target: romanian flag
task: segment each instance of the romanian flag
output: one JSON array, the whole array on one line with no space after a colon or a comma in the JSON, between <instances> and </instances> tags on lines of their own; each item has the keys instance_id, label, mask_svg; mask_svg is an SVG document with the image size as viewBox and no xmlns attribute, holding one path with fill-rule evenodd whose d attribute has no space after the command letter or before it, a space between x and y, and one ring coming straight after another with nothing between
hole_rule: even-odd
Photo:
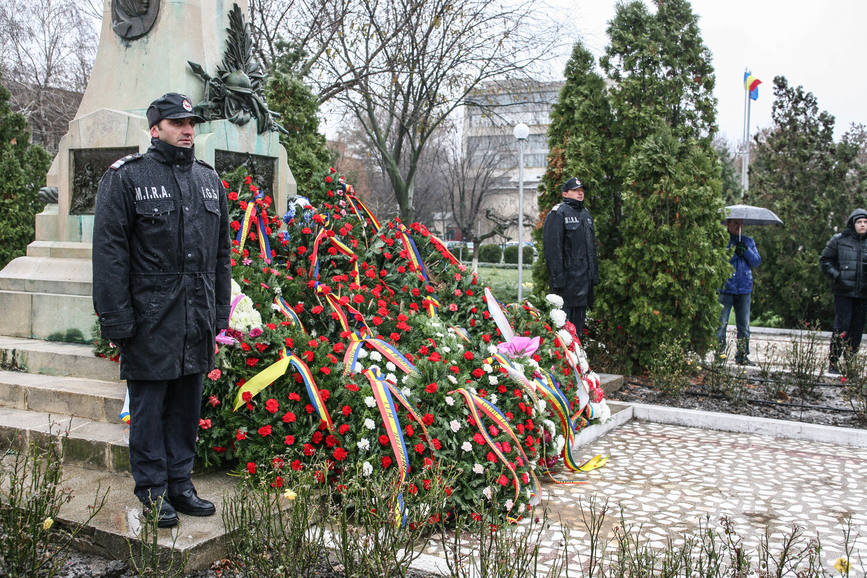
<instances>
[{"instance_id":1,"label":"romanian flag","mask_svg":"<svg viewBox=\"0 0 867 578\"><path fill-rule=\"evenodd\" d=\"M761 82L758 78L754 77L751 73L745 71L744 76L744 84L745 90L749 91L749 98L752 100L757 100L758 96L758 87Z\"/></svg>"}]
</instances>

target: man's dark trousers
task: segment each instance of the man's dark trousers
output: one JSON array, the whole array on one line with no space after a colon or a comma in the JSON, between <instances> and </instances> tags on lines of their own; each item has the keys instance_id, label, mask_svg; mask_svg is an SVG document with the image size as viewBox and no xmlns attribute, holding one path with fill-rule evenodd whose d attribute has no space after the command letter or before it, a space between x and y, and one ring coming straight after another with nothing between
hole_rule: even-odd
<instances>
[{"instance_id":1,"label":"man's dark trousers","mask_svg":"<svg viewBox=\"0 0 867 578\"><path fill-rule=\"evenodd\" d=\"M867 299L862 299L836 295L834 299L835 311L835 318L831 343L830 358L831 364L836 364L841 354L856 353L860 346L867 316Z\"/></svg>"},{"instance_id":2,"label":"man's dark trousers","mask_svg":"<svg viewBox=\"0 0 867 578\"><path fill-rule=\"evenodd\" d=\"M196 453L196 441L201 408L202 374L197 373L170 380L127 380L130 399L130 462L135 485L134 493L144 504L165 494L171 497L193 488L191 474Z\"/></svg>"}]
</instances>

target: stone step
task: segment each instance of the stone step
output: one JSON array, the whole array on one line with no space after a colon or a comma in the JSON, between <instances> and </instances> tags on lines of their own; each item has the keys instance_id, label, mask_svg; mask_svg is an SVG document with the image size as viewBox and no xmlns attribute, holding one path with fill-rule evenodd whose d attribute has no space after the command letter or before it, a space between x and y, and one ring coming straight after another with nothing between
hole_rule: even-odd
<instances>
[{"instance_id":1,"label":"stone step","mask_svg":"<svg viewBox=\"0 0 867 578\"><path fill-rule=\"evenodd\" d=\"M33 257L68 258L91 260L92 256L92 244L83 242L59 241L53 241L35 240L27 246L27 256Z\"/></svg>"},{"instance_id":2,"label":"stone step","mask_svg":"<svg viewBox=\"0 0 867 578\"><path fill-rule=\"evenodd\" d=\"M0 290L50 294L90 296L92 292L92 267L90 259L37 257L23 256L12 260L0 273Z\"/></svg>"},{"instance_id":3,"label":"stone step","mask_svg":"<svg viewBox=\"0 0 867 578\"><path fill-rule=\"evenodd\" d=\"M8 407L0 407L0 447L14 447L21 448L31 441L44 445L51 443L62 443L66 463L88 469L94 469L109 472L129 472L128 426L122 422L111 423L66 415Z\"/></svg>"},{"instance_id":4,"label":"stone step","mask_svg":"<svg viewBox=\"0 0 867 578\"><path fill-rule=\"evenodd\" d=\"M0 354L4 367L14 366L30 373L48 375L70 376L109 381L119 381L119 363L96 357L91 345L47 341L16 337L0 336Z\"/></svg>"},{"instance_id":5,"label":"stone step","mask_svg":"<svg viewBox=\"0 0 867 578\"><path fill-rule=\"evenodd\" d=\"M13 371L0 370L0 406L48 413L55 415L70 416L105 422L119 422L118 415L121 411L125 395L125 386L122 382L98 380L75 377L43 375Z\"/></svg>"}]
</instances>

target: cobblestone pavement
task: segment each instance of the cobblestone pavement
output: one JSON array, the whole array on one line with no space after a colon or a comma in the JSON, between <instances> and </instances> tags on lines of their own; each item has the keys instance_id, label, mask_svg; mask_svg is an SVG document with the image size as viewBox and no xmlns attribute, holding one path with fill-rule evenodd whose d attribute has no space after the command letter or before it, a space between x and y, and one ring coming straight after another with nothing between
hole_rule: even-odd
<instances>
[{"instance_id":1,"label":"cobblestone pavement","mask_svg":"<svg viewBox=\"0 0 867 578\"><path fill-rule=\"evenodd\" d=\"M700 521L721 532L720 517L729 517L750 558L757 563L760 538L769 530L772 553L794 523L804 527L806 537L820 536L823 549L822 558L828 570L842 553L842 520L850 515L853 528L863 534L855 541L856 552L867 562L867 449L644 422L632 420L581 449L580 455L586 458L599 453L611 455L607 466L587 474L561 474L557 477L589 480L587 484L567 486L544 482L544 497L552 520L560 519L546 532L542 552L549 559L560 546L563 524L570 529L570 568L578 567L587 561L589 538L581 516L591 496L608 501L610 509L604 534L613 539L612 524L619 524L621 507L626 526L642 526L641 537L653 548L663 548L670 536L675 544L683 544L683 535L696 530ZM853 569L861 568L855 555Z\"/></svg>"}]
</instances>

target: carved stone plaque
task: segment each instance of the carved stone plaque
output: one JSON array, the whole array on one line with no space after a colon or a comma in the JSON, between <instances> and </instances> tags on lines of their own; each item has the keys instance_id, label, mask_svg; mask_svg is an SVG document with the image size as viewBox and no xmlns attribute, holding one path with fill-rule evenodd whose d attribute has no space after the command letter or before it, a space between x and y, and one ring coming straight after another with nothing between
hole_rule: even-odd
<instances>
[{"instance_id":1,"label":"carved stone plaque","mask_svg":"<svg viewBox=\"0 0 867 578\"><path fill-rule=\"evenodd\" d=\"M137 147L121 147L117 148L83 149L71 149L72 179L72 188L70 201L69 214L85 214L90 215L94 214L95 200L99 181L104 173L116 160L130 154L138 152Z\"/></svg>"},{"instance_id":2,"label":"carved stone plaque","mask_svg":"<svg viewBox=\"0 0 867 578\"><path fill-rule=\"evenodd\" d=\"M262 155L220 150L215 150L215 167L219 175L225 175L241 166L245 167L248 175L251 176L253 184L274 198L276 189L275 174L276 158Z\"/></svg>"},{"instance_id":3,"label":"carved stone plaque","mask_svg":"<svg viewBox=\"0 0 867 578\"><path fill-rule=\"evenodd\" d=\"M133 40L146 35L154 24L159 10L160 0L111 0L112 27L115 33L125 40Z\"/></svg>"}]
</instances>

